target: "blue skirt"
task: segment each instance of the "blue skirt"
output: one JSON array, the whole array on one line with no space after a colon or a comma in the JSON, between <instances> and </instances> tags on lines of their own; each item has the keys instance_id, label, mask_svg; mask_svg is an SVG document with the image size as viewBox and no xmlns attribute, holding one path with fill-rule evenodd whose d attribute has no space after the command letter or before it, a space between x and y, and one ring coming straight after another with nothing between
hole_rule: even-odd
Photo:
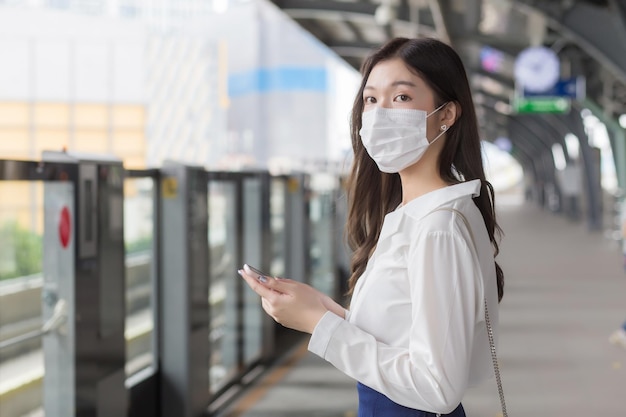
<instances>
[{"instance_id":1,"label":"blue skirt","mask_svg":"<svg viewBox=\"0 0 626 417\"><path fill-rule=\"evenodd\" d=\"M357 387L359 400L358 417L435 417L436 413L427 412L413 409L397 404L384 395L358 382ZM466 417L462 404L460 404L452 413L445 415L452 417Z\"/></svg>"}]
</instances>

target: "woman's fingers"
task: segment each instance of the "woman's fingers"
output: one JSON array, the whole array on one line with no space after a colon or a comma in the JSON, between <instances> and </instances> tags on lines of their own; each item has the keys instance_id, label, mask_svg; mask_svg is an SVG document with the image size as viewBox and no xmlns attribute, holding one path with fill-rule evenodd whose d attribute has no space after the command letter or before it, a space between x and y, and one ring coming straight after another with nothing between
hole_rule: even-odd
<instances>
[{"instance_id":1,"label":"woman's fingers","mask_svg":"<svg viewBox=\"0 0 626 417\"><path fill-rule=\"evenodd\" d=\"M269 316L282 325L300 331L311 333L321 318L328 310L324 303L323 294L311 287L298 281L268 277L250 268L245 268L238 271L252 290L262 297L261 303L263 308Z\"/></svg>"},{"instance_id":2,"label":"woman's fingers","mask_svg":"<svg viewBox=\"0 0 626 417\"><path fill-rule=\"evenodd\" d=\"M283 293L287 293L289 288L289 283L294 281L288 279L278 278L264 275L260 275L256 272L251 269L245 264L243 268L237 272L243 277L247 279L246 280L253 290L259 295L264 296L261 292L258 291L254 288L258 288L258 283L262 284L261 286L265 288L269 288L276 292ZM251 279L257 282L253 285L248 279Z\"/></svg>"},{"instance_id":3,"label":"woman's fingers","mask_svg":"<svg viewBox=\"0 0 626 417\"><path fill-rule=\"evenodd\" d=\"M293 290L293 282L287 279L273 278L269 277L271 278L267 278L267 282L263 284L269 288L280 293L285 294L290 294Z\"/></svg>"},{"instance_id":4,"label":"woman's fingers","mask_svg":"<svg viewBox=\"0 0 626 417\"><path fill-rule=\"evenodd\" d=\"M259 277L251 275L244 270L238 270L239 275L243 278L252 290L262 297L270 299L275 295L274 291L263 284Z\"/></svg>"}]
</instances>

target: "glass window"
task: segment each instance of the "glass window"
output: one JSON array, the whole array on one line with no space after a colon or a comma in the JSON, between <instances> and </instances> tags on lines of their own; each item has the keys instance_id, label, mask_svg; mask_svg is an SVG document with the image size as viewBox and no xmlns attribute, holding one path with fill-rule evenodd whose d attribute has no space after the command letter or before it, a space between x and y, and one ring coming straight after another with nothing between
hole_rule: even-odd
<instances>
[{"instance_id":1,"label":"glass window","mask_svg":"<svg viewBox=\"0 0 626 417\"><path fill-rule=\"evenodd\" d=\"M262 185L260 177L245 178L243 183L244 243L243 261L262 270L265 268L263 262L262 195ZM260 298L257 294L245 287L244 293L244 308L243 315L244 337L244 360L247 365L260 357L262 348L262 310Z\"/></svg>"},{"instance_id":2,"label":"glass window","mask_svg":"<svg viewBox=\"0 0 626 417\"><path fill-rule=\"evenodd\" d=\"M125 328L126 350L126 375L130 376L143 369L155 365L156 347L154 329L154 320L156 305L154 293L156 275L154 261L155 199L154 180L150 178L127 178L124 184L124 236L126 256L125 262L126 268L126 313Z\"/></svg>"},{"instance_id":3,"label":"glass window","mask_svg":"<svg viewBox=\"0 0 626 417\"><path fill-rule=\"evenodd\" d=\"M237 284L239 277L236 272L239 267L237 263L236 182L216 181L209 181L208 199L209 203L209 230L208 234L210 259L209 307L210 317L210 332L209 336L210 350L209 375L211 393L215 392L227 382L237 370L238 360L237 337Z\"/></svg>"},{"instance_id":4,"label":"glass window","mask_svg":"<svg viewBox=\"0 0 626 417\"><path fill-rule=\"evenodd\" d=\"M272 240L272 246L270 272L273 276L286 277L286 265L285 258L287 251L287 240L285 224L286 208L286 186L285 179L279 178L275 178L271 180L270 193L270 225Z\"/></svg>"},{"instance_id":5,"label":"glass window","mask_svg":"<svg viewBox=\"0 0 626 417\"><path fill-rule=\"evenodd\" d=\"M334 251L334 237L333 194L335 179L330 175L318 174L312 176L310 181L311 193L309 213L311 240L309 255L311 264L311 283L314 287L332 297L336 295L334 275L334 266L335 262Z\"/></svg>"},{"instance_id":6,"label":"glass window","mask_svg":"<svg viewBox=\"0 0 626 417\"><path fill-rule=\"evenodd\" d=\"M37 336L37 332L41 331L43 322L42 290L43 284L42 268L43 262L43 199L41 182L11 181L0 181L0 392L0 416L19 416L33 414L43 414L43 383L45 372L45 367L41 335ZM30 333L36 337L22 338ZM56 303L56 299L48 298L51 303ZM61 235L55 235L54 239L60 239ZM66 228L62 235L66 237Z\"/></svg>"}]
</instances>

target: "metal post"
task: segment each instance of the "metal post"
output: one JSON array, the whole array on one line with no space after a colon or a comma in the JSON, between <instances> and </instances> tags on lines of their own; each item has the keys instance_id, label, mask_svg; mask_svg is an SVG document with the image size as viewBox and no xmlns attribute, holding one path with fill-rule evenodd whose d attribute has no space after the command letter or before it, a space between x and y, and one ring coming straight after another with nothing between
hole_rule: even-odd
<instances>
[{"instance_id":1,"label":"metal post","mask_svg":"<svg viewBox=\"0 0 626 417\"><path fill-rule=\"evenodd\" d=\"M161 205L162 209L161 228L163 237L160 281L161 335L160 340L161 364L161 417L189 417L203 415L209 403L209 389L208 366L209 362L208 241L207 173L203 169L166 161L162 170L162 182Z\"/></svg>"},{"instance_id":2,"label":"metal post","mask_svg":"<svg viewBox=\"0 0 626 417\"><path fill-rule=\"evenodd\" d=\"M52 417L76 415L75 337L75 298L74 293L75 271L76 207L75 200L75 177L73 181L51 182L44 183L44 217L43 262L44 279L42 291L42 312L44 323L51 323L53 331L42 337L45 369L43 389L43 402L45 415Z\"/></svg>"},{"instance_id":3,"label":"metal post","mask_svg":"<svg viewBox=\"0 0 626 417\"><path fill-rule=\"evenodd\" d=\"M79 415L84 416L115 417L127 414L128 396L125 386L125 265L123 226L123 168L120 160L89 155L60 152L43 152L44 161L74 164L78 167L71 191L60 184L47 184L44 193L46 212L44 266L51 274L44 284L44 315L54 327L55 316L66 313L67 321L58 331L44 335L44 355L52 360L45 362L51 365L46 371L44 405L51 416ZM70 241L59 240L61 249L55 238L59 232L58 204L66 204L61 210L60 222L69 223L70 230L75 230ZM67 198L71 193L74 199L73 209L69 209Z\"/></svg>"},{"instance_id":4,"label":"metal post","mask_svg":"<svg viewBox=\"0 0 626 417\"><path fill-rule=\"evenodd\" d=\"M309 225L307 188L306 189L307 176L303 174L294 174L289 177L287 181L287 195L286 210L289 221L286 225L287 228L288 240L286 259L286 276L292 279L308 283L310 278L310 271L308 259Z\"/></svg>"}]
</instances>

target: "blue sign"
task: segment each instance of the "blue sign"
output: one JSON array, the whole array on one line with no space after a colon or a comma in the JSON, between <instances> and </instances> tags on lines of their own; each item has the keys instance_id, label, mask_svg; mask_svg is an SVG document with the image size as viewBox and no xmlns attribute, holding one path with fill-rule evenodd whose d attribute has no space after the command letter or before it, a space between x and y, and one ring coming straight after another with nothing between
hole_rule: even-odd
<instances>
[{"instance_id":1,"label":"blue sign","mask_svg":"<svg viewBox=\"0 0 626 417\"><path fill-rule=\"evenodd\" d=\"M286 67L266 68L258 68L246 72L230 74L228 80L228 88L229 96L232 98L255 93L306 91L324 93L328 90L328 76L326 68L322 67Z\"/></svg>"},{"instance_id":2,"label":"blue sign","mask_svg":"<svg viewBox=\"0 0 626 417\"><path fill-rule=\"evenodd\" d=\"M522 96L525 97L555 97L576 99L581 100L585 98L586 92L586 85L584 77L580 76L580 77L561 79L552 87L546 91L538 92L530 92L524 89Z\"/></svg>"}]
</instances>

